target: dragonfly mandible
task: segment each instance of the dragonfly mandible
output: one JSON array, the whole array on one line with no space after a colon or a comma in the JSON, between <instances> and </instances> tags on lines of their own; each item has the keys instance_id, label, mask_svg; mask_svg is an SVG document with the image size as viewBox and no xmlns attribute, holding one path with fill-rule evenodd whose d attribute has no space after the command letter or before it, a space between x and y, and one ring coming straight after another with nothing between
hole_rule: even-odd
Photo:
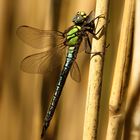
<instances>
[{"instance_id":1,"label":"dragonfly mandible","mask_svg":"<svg viewBox=\"0 0 140 140\"><path fill-rule=\"evenodd\" d=\"M65 57L65 61L57 83L55 91L52 98L45 117L42 131L41 136L42 137L43 137L47 129L54 114L60 96L67 77L70 70L70 74L73 80L77 81L75 82L80 82L81 78L79 68L77 63L76 62L77 53L78 53L80 46L83 47L82 50L85 50L85 53L91 54L91 43L89 38L89 34L91 34L94 38L98 38L97 35L100 31L104 30L102 26L97 32L96 29L95 20L99 20L99 18L104 18L103 14L95 18L94 16L94 12L92 11L87 15L82 11L78 11L72 20L74 24L63 32L50 30L42 30L32 27L24 25L18 27L17 30L17 34L21 40L28 44L34 48L39 49L44 48L48 49L46 51L39 53L33 54L24 58L21 63L21 69L26 72L31 73L40 73L42 74L51 71L56 68L57 68L62 65L62 59ZM66 50L67 51L67 55L65 56L65 55ZM93 52L95 55L96 53ZM82 46L80 45L83 44Z\"/></svg>"}]
</instances>

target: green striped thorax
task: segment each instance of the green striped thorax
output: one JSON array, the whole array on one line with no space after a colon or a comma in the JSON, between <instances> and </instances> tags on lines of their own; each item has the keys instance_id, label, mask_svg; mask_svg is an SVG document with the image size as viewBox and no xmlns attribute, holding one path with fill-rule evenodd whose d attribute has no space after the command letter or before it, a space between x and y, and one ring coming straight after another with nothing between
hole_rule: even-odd
<instances>
[{"instance_id":1,"label":"green striped thorax","mask_svg":"<svg viewBox=\"0 0 140 140\"><path fill-rule=\"evenodd\" d=\"M77 12L72 21L73 21L75 25L70 28L70 29L66 34L66 45L71 46L77 45L79 43L80 37L79 35L78 37L78 31L82 30L81 29L81 25L85 22L85 20L87 17L85 12L81 11L79 12Z\"/></svg>"},{"instance_id":2,"label":"green striped thorax","mask_svg":"<svg viewBox=\"0 0 140 140\"><path fill-rule=\"evenodd\" d=\"M78 43L79 35L78 37L77 33L80 29L81 31L81 27L77 25L75 25L71 28L73 29L70 29L66 35L67 45L69 46L73 46L77 44Z\"/></svg>"},{"instance_id":3,"label":"green striped thorax","mask_svg":"<svg viewBox=\"0 0 140 140\"><path fill-rule=\"evenodd\" d=\"M66 40L65 45L69 46L68 53L68 57L71 58L73 57L73 53L76 48L74 47L77 45L79 46L82 40L81 35L79 34L82 28L81 26L85 21L86 17L87 19L86 13L81 11L82 12L77 12L77 13L74 17L73 19L74 25L70 27L66 34Z\"/></svg>"}]
</instances>

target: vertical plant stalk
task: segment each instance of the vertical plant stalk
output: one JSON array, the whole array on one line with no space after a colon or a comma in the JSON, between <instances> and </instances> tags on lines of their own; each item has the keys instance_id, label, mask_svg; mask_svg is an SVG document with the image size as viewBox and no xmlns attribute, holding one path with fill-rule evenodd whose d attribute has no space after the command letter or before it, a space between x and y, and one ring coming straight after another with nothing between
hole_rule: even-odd
<instances>
[{"instance_id":1,"label":"vertical plant stalk","mask_svg":"<svg viewBox=\"0 0 140 140\"><path fill-rule=\"evenodd\" d=\"M126 109L125 127L124 128L124 139L131 140L136 139L134 140L139 140L140 138L140 126L139 128L140 122L139 124L140 116L139 118L140 114L140 54L140 41L139 37L140 33L140 25L139 27L140 21L140 0L136 0L135 3L135 20L134 27L135 25L134 39L133 56L132 63L131 76L129 84L128 95Z\"/></svg>"},{"instance_id":2,"label":"vertical plant stalk","mask_svg":"<svg viewBox=\"0 0 140 140\"><path fill-rule=\"evenodd\" d=\"M86 105L85 116L84 125L83 140L95 140L97 137L98 119L99 117L99 109L101 92L101 88L103 71L104 55L100 56L102 55L94 55L96 56L91 57L89 73L89 77L87 94ZM107 17L108 5L108 0L97 0L96 5L95 17L100 16L98 15L104 14L105 17ZM104 54L106 44L105 43L105 34L101 36L99 40L97 40L93 38L92 51L93 52L103 52L103 54ZM96 30L97 32L104 24L106 30L106 19L101 18L98 23L98 26Z\"/></svg>"},{"instance_id":3,"label":"vertical plant stalk","mask_svg":"<svg viewBox=\"0 0 140 140\"><path fill-rule=\"evenodd\" d=\"M122 127L124 120L124 112L122 108L122 104L124 103L124 95L126 91L127 87L127 82L129 77L128 74L129 65L131 49L132 38L133 26L134 8L134 0L125 0L123 16L119 42L116 62L114 75L112 87L111 91L111 95L109 105L109 120L107 132L106 140L116 140L121 139L122 131Z\"/></svg>"}]
</instances>

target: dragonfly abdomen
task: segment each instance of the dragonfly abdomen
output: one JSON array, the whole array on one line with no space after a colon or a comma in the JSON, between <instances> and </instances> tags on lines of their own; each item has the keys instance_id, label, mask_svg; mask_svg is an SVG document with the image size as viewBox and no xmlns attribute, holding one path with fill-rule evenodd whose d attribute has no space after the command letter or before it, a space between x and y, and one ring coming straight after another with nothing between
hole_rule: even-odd
<instances>
[{"instance_id":1,"label":"dragonfly abdomen","mask_svg":"<svg viewBox=\"0 0 140 140\"><path fill-rule=\"evenodd\" d=\"M78 35L78 31L80 34L81 27L76 25L74 26L67 32L66 37L66 41L65 43L68 47L68 51L65 63L63 67L63 69L60 74L59 79L58 79L55 92L53 96L49 107L46 115L43 128L42 133L41 137L42 136L43 137L45 131L48 127L53 115L57 105L59 99L64 85L69 72L71 67L73 63L76 58L78 51L82 38L79 36Z\"/></svg>"},{"instance_id":2,"label":"dragonfly abdomen","mask_svg":"<svg viewBox=\"0 0 140 140\"><path fill-rule=\"evenodd\" d=\"M64 85L70 69L72 65L75 58L74 56L75 54L75 50L72 50L74 51L70 53L68 52L67 56L63 69L60 74L59 78L57 82L56 89L51 101L49 107L45 118L42 132L41 136L42 138L44 134L49 125L54 113L58 102L62 91ZM72 55L69 55L70 54Z\"/></svg>"},{"instance_id":3,"label":"dragonfly abdomen","mask_svg":"<svg viewBox=\"0 0 140 140\"><path fill-rule=\"evenodd\" d=\"M55 110L58 102L64 85L69 72L71 67L73 63L76 58L79 48L80 44L82 40L83 39L79 36L81 29L81 27L77 25L74 25L74 27L73 25L69 31L68 30L66 34L66 38L65 45L69 46L68 47L68 51L65 63L63 67L63 69L60 74L59 79L58 79L55 92L53 96L49 107L46 115L43 128L42 133L41 137L42 136L43 137L45 131L48 127L49 125Z\"/></svg>"}]
</instances>

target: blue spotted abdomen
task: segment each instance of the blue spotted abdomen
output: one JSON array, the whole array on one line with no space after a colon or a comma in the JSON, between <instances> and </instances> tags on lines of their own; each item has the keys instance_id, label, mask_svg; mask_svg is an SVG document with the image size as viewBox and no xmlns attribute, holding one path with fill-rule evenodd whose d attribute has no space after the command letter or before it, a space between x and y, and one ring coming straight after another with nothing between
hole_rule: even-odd
<instances>
[{"instance_id":1,"label":"blue spotted abdomen","mask_svg":"<svg viewBox=\"0 0 140 140\"><path fill-rule=\"evenodd\" d=\"M82 40L82 39L79 33L80 33L81 27L76 25L74 25L66 34L66 38L65 45L67 45L68 49L66 60L62 70L60 74L60 76L57 82L56 89L52 99L46 115L43 128L42 135L42 137L45 130L46 130L49 125L50 121L51 120L53 115L58 102L60 96L64 85L69 72L73 63L76 58L80 44Z\"/></svg>"}]
</instances>

